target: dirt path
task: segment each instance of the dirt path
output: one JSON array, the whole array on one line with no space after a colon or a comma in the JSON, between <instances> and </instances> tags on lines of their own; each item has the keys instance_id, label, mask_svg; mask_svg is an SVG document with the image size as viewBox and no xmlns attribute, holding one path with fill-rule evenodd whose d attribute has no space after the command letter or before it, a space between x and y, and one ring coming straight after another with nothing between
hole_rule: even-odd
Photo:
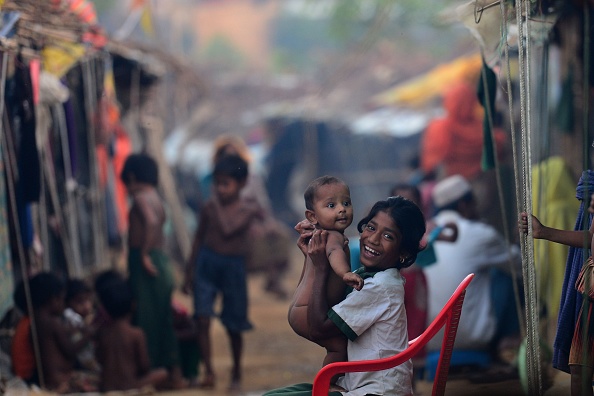
<instances>
[{"instance_id":1,"label":"dirt path","mask_svg":"<svg viewBox=\"0 0 594 396\"><path fill-rule=\"evenodd\" d=\"M288 325L287 320L288 301L282 301L262 291L263 279L262 275L252 275L249 280L250 306L250 316L255 328L245 335L243 384L241 391L231 394L241 396L250 396L261 395L264 391L294 383L311 382L320 366L323 356L322 348L296 335ZM218 321L213 321L213 358L217 376L217 387L213 390L190 390L175 392L161 392L159 396L220 395L229 395L227 388L231 363L227 337L224 330ZM484 384L474 384L464 379L464 374L450 376L446 390L446 395L466 396L477 395L485 396L492 395L502 395L509 396L522 395L521 385L518 380ZM555 379L555 385L546 392L546 396L569 395L569 377L559 372ZM285 282L286 289L290 291L294 290L301 268L300 257L296 255L290 273ZM432 384L421 380L417 386L416 395L430 395ZM189 304L191 302L184 296L177 296Z\"/></svg>"},{"instance_id":2,"label":"dirt path","mask_svg":"<svg viewBox=\"0 0 594 396\"><path fill-rule=\"evenodd\" d=\"M250 319L254 326L253 330L245 333L244 344L243 377L242 394L260 394L264 391L292 383L310 382L319 368L324 355L322 348L296 335L288 325L287 316L289 300L280 300L263 290L264 278L260 273L249 277ZM189 394L228 395L226 389L229 383L231 360L227 336L224 329L218 320L214 320L212 329L213 349L213 361L217 377L216 389L207 391L198 390L170 393L175 395ZM301 270L300 263L296 262L285 281L285 289L290 292L294 289ZM175 295L185 303L191 304L186 295Z\"/></svg>"}]
</instances>

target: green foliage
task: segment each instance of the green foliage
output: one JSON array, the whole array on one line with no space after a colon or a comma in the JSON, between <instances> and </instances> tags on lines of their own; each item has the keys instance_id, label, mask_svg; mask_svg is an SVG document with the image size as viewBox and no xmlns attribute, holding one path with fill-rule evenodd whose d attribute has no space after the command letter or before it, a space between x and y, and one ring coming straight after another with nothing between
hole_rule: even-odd
<instances>
[{"instance_id":1,"label":"green foliage","mask_svg":"<svg viewBox=\"0 0 594 396\"><path fill-rule=\"evenodd\" d=\"M353 34L355 25L358 24L361 13L361 3L354 1L346 1L342 2L338 2L333 14L331 24L331 31L335 37L345 40L348 40Z\"/></svg>"},{"instance_id":2,"label":"green foliage","mask_svg":"<svg viewBox=\"0 0 594 396\"><path fill-rule=\"evenodd\" d=\"M438 16L449 5L457 4L455 0L443 0L431 2L424 0L361 0L357 1L336 1L331 20L331 31L338 39L349 40L355 37L359 26L372 27L375 31L377 38L390 37L395 31L422 26L438 26Z\"/></svg>"},{"instance_id":3,"label":"green foliage","mask_svg":"<svg viewBox=\"0 0 594 396\"><path fill-rule=\"evenodd\" d=\"M315 67L315 53L325 53L336 50L341 44L329 34L329 29L327 21L322 21L314 19L306 19L289 16L282 16L274 22L271 35L272 45L274 49L273 60L273 67L277 70L305 71Z\"/></svg>"},{"instance_id":4,"label":"green foliage","mask_svg":"<svg viewBox=\"0 0 594 396\"><path fill-rule=\"evenodd\" d=\"M275 52L273 62L276 70L290 69L304 71L308 69L315 70L320 57L342 52L363 51L372 47L378 42L389 43L398 48L399 52L422 50L436 57L448 56L452 49L452 43L462 35L468 38L468 32L460 27L456 28L440 22L441 14L446 6L459 5L459 0L441 0L437 2L414 0L323 0L306 0L300 9L281 15L272 28L273 46Z\"/></svg>"},{"instance_id":5,"label":"green foliage","mask_svg":"<svg viewBox=\"0 0 594 396\"><path fill-rule=\"evenodd\" d=\"M211 62L225 67L229 66L230 70L236 67L240 67L245 64L244 58L240 52L233 45L227 38L220 36L215 36L208 44L203 52L203 56Z\"/></svg>"},{"instance_id":6,"label":"green foliage","mask_svg":"<svg viewBox=\"0 0 594 396\"><path fill-rule=\"evenodd\" d=\"M272 70L276 72L295 72L306 68L306 63L303 57L297 56L288 51L281 49L277 49L272 55Z\"/></svg>"}]
</instances>

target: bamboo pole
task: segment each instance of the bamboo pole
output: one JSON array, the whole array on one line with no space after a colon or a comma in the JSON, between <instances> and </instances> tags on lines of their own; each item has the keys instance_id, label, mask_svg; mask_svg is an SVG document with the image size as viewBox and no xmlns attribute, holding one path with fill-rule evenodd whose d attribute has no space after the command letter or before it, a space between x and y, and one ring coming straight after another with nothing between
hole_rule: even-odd
<instances>
[{"instance_id":1,"label":"bamboo pole","mask_svg":"<svg viewBox=\"0 0 594 396\"><path fill-rule=\"evenodd\" d=\"M191 243L185 223L185 217L182 209L182 205L177 192L173 175L165 159L162 147L162 143L164 132L163 124L159 118L146 115L143 118L143 123L147 131L146 136L147 150L151 156L155 159L159 167L159 180L162 193L169 209L177 244L183 258L187 258L190 253Z\"/></svg>"},{"instance_id":2,"label":"bamboo pole","mask_svg":"<svg viewBox=\"0 0 594 396\"><path fill-rule=\"evenodd\" d=\"M96 127L93 115L97 109L97 97L96 76L93 69L94 67L92 59L81 62L85 99L84 97L85 107L87 131L90 180L89 193L89 197L91 209L93 240L93 246L95 262L93 263L95 268L102 268L107 262L105 252L107 251L106 240L105 214L99 177L99 172L97 164L96 145Z\"/></svg>"}]
</instances>

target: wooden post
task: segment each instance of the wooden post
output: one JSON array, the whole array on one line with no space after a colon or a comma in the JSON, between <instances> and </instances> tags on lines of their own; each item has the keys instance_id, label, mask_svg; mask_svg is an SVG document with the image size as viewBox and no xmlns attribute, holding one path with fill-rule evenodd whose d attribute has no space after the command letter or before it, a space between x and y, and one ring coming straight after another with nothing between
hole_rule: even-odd
<instances>
[{"instance_id":1,"label":"wooden post","mask_svg":"<svg viewBox=\"0 0 594 396\"><path fill-rule=\"evenodd\" d=\"M185 259L189 256L191 247L191 241L187 231L186 225L184 220L183 205L181 204L173 176L164 156L162 144L163 138L163 123L159 118L143 114L142 119L143 126L146 131L146 147L148 152L156 161L159 167L159 180L162 193L169 209L177 244L182 257Z\"/></svg>"}]
</instances>

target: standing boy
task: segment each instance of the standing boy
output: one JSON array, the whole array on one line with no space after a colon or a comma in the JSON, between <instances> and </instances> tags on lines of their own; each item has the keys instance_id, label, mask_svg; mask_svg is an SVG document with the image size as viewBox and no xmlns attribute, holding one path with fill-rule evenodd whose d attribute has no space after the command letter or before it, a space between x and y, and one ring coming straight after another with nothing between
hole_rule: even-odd
<instances>
[{"instance_id":1,"label":"standing boy","mask_svg":"<svg viewBox=\"0 0 594 396\"><path fill-rule=\"evenodd\" d=\"M228 155L219 160L214 166L214 196L207 200L201 212L199 224L195 234L191 255L187 263L185 290L194 289L194 310L197 321L198 341L204 366L204 378L199 385L203 388L213 388L215 384L215 376L211 362L210 318L215 315L213 305L217 294L221 293L223 297L223 305L220 317L229 337L233 361L231 380L231 388L238 388L241 380L241 357L243 345L242 332L253 328L247 317L247 290L245 260L248 250L248 228L253 220L262 217L262 208L254 201L241 198L240 193L246 182L248 174L248 164L238 155Z\"/></svg>"}]
</instances>

